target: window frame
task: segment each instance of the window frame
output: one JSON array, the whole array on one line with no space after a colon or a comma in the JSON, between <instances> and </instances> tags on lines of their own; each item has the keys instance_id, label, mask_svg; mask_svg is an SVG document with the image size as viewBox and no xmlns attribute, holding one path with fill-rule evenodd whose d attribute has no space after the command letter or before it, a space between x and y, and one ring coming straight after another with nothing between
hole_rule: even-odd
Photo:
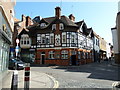
<instances>
[{"instance_id":1,"label":"window frame","mask_svg":"<svg viewBox=\"0 0 120 90\"><path fill-rule=\"evenodd\" d=\"M61 53L61 59L68 59L68 50L62 50ZM63 56L63 57L62 58L62 56ZM67 56L67 57L66 58L66 56Z\"/></svg>"},{"instance_id":2,"label":"window frame","mask_svg":"<svg viewBox=\"0 0 120 90\"><path fill-rule=\"evenodd\" d=\"M56 30L56 24L53 24L52 26L52 30Z\"/></svg>"},{"instance_id":3,"label":"window frame","mask_svg":"<svg viewBox=\"0 0 120 90\"><path fill-rule=\"evenodd\" d=\"M62 30L64 29L64 27L63 23L60 23L59 25L59 29Z\"/></svg>"},{"instance_id":4,"label":"window frame","mask_svg":"<svg viewBox=\"0 0 120 90\"><path fill-rule=\"evenodd\" d=\"M55 59L55 51L49 51L49 59Z\"/></svg>"}]
</instances>

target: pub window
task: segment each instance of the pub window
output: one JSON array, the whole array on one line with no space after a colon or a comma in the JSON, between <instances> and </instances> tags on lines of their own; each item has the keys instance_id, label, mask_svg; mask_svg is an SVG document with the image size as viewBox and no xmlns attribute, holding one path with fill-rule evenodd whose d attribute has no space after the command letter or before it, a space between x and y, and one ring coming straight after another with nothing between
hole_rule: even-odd
<instances>
[{"instance_id":1,"label":"pub window","mask_svg":"<svg viewBox=\"0 0 120 90\"><path fill-rule=\"evenodd\" d=\"M85 59L85 52L82 52L82 56L84 57L81 58Z\"/></svg>"},{"instance_id":2,"label":"pub window","mask_svg":"<svg viewBox=\"0 0 120 90\"><path fill-rule=\"evenodd\" d=\"M64 27L63 23L60 23L60 25L59 29L62 30L64 29Z\"/></svg>"},{"instance_id":3,"label":"pub window","mask_svg":"<svg viewBox=\"0 0 120 90\"><path fill-rule=\"evenodd\" d=\"M50 36L50 43L53 44L54 44L54 37L52 36Z\"/></svg>"},{"instance_id":4,"label":"pub window","mask_svg":"<svg viewBox=\"0 0 120 90\"><path fill-rule=\"evenodd\" d=\"M62 50L61 53L61 59L68 59L68 51L66 50Z\"/></svg>"},{"instance_id":5,"label":"pub window","mask_svg":"<svg viewBox=\"0 0 120 90\"><path fill-rule=\"evenodd\" d=\"M45 27L47 25L45 23L41 23L40 26L41 27Z\"/></svg>"},{"instance_id":6,"label":"pub window","mask_svg":"<svg viewBox=\"0 0 120 90\"><path fill-rule=\"evenodd\" d=\"M75 36L73 34L71 37L71 42L74 43L74 40Z\"/></svg>"},{"instance_id":7,"label":"pub window","mask_svg":"<svg viewBox=\"0 0 120 90\"><path fill-rule=\"evenodd\" d=\"M52 30L56 30L56 24L53 24L52 26Z\"/></svg>"},{"instance_id":8,"label":"pub window","mask_svg":"<svg viewBox=\"0 0 120 90\"><path fill-rule=\"evenodd\" d=\"M49 51L49 59L54 59L54 51Z\"/></svg>"},{"instance_id":9,"label":"pub window","mask_svg":"<svg viewBox=\"0 0 120 90\"><path fill-rule=\"evenodd\" d=\"M65 43L66 43L66 35L63 35L62 38L62 42Z\"/></svg>"},{"instance_id":10,"label":"pub window","mask_svg":"<svg viewBox=\"0 0 120 90\"><path fill-rule=\"evenodd\" d=\"M43 36L42 39L42 44L45 44L45 36Z\"/></svg>"},{"instance_id":11,"label":"pub window","mask_svg":"<svg viewBox=\"0 0 120 90\"><path fill-rule=\"evenodd\" d=\"M79 50L78 55L78 59L81 59L81 52Z\"/></svg>"},{"instance_id":12,"label":"pub window","mask_svg":"<svg viewBox=\"0 0 120 90\"><path fill-rule=\"evenodd\" d=\"M46 38L46 44L49 44L49 38Z\"/></svg>"}]
</instances>

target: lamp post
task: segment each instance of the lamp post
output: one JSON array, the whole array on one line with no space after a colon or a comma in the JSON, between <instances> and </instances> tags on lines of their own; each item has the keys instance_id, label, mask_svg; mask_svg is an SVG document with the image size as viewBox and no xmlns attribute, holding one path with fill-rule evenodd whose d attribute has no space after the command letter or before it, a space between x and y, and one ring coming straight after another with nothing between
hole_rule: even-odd
<instances>
[{"instance_id":1,"label":"lamp post","mask_svg":"<svg viewBox=\"0 0 120 90\"><path fill-rule=\"evenodd\" d=\"M16 60L19 52L19 48L18 43L19 45L19 39L17 37L16 41L17 45L15 49L16 55ZM15 63L15 69L17 69L17 63Z\"/></svg>"}]
</instances>

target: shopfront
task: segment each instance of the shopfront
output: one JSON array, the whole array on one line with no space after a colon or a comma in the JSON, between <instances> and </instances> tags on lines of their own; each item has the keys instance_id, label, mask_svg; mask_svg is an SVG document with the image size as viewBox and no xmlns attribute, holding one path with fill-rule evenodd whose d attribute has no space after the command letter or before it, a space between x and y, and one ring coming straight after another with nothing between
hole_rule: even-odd
<instances>
[{"instance_id":1,"label":"shopfront","mask_svg":"<svg viewBox=\"0 0 120 90\"><path fill-rule=\"evenodd\" d=\"M0 8L0 83L2 83L2 80L6 75L8 71L8 67L9 57L10 46L12 39L12 34L10 26L6 17L5 16L5 15L1 7ZM2 86L1 84L0 87Z\"/></svg>"}]
</instances>

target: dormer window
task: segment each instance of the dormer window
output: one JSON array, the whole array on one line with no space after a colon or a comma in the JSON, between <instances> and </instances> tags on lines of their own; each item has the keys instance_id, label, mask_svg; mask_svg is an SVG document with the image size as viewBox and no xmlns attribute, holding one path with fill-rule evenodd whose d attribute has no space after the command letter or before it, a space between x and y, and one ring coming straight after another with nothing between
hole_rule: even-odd
<instances>
[{"instance_id":1,"label":"dormer window","mask_svg":"<svg viewBox=\"0 0 120 90\"><path fill-rule=\"evenodd\" d=\"M53 24L52 26L52 30L56 30L56 24Z\"/></svg>"},{"instance_id":2,"label":"dormer window","mask_svg":"<svg viewBox=\"0 0 120 90\"><path fill-rule=\"evenodd\" d=\"M64 29L64 27L63 23L60 23L60 25L59 29L62 30Z\"/></svg>"},{"instance_id":3,"label":"dormer window","mask_svg":"<svg viewBox=\"0 0 120 90\"><path fill-rule=\"evenodd\" d=\"M45 27L46 25L46 23L42 23L41 22L40 27Z\"/></svg>"}]
</instances>

